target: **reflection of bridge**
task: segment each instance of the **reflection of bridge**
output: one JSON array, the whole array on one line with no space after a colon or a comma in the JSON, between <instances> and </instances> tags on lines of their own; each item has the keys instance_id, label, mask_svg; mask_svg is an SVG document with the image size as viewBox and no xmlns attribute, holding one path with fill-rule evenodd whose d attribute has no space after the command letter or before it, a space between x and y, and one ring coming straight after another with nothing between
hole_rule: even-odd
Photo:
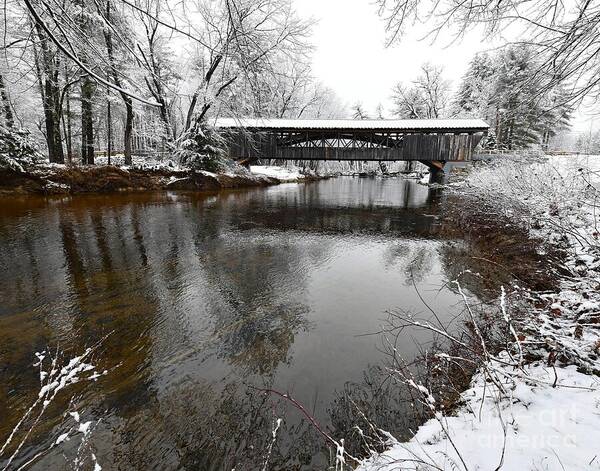
<instances>
[{"instance_id":1,"label":"reflection of bridge","mask_svg":"<svg viewBox=\"0 0 600 471\"><path fill-rule=\"evenodd\" d=\"M471 160L473 150L490 127L484 121L477 119L390 120L299 120L277 119L220 119L215 121L216 128L227 131L230 157L249 161L259 159L306 160L395 161L419 161L431 168L442 169L446 162L462 162Z\"/></svg>"}]
</instances>

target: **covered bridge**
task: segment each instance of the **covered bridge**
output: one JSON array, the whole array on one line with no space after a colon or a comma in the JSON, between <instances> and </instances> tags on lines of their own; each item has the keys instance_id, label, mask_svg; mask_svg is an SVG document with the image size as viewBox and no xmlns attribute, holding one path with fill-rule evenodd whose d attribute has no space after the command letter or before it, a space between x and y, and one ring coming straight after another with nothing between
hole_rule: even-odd
<instances>
[{"instance_id":1,"label":"covered bridge","mask_svg":"<svg viewBox=\"0 0 600 471\"><path fill-rule=\"evenodd\" d=\"M259 159L299 160L398 161L419 161L434 169L442 169L446 162L470 161L474 149L488 131L489 125L480 119L421 119L399 120L333 120L311 119L243 119L217 118L214 125L225 133L228 143L229 157L248 162Z\"/></svg>"}]
</instances>

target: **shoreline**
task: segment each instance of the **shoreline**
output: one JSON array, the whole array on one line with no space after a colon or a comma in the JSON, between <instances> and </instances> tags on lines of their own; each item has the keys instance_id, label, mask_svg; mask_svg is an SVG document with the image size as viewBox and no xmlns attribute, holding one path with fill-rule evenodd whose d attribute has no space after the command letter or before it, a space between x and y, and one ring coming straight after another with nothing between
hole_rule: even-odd
<instances>
[{"instance_id":1,"label":"shoreline","mask_svg":"<svg viewBox=\"0 0 600 471\"><path fill-rule=\"evenodd\" d=\"M130 168L104 165L85 167L46 164L33 166L24 169L0 168L0 196L47 195L103 194L154 191L216 191L232 189L270 186L294 182L298 183L315 181L330 178L329 176L291 174L283 177L247 171L213 173L208 171L162 167L158 168Z\"/></svg>"},{"instance_id":2,"label":"shoreline","mask_svg":"<svg viewBox=\"0 0 600 471\"><path fill-rule=\"evenodd\" d=\"M540 161L535 162L512 162L516 167L499 164L472 168L466 176L448 185L448 191L471 202L460 216L467 225L470 218L482 217L484 233L478 236L485 240L487 231L522 231L545 261L545 272L553 287L537 288L529 283L536 278L533 274L524 279L517 276L512 286L498 286L494 309L471 310L465 299L472 329L465 349L457 343L463 339L451 338L443 348L430 353L439 370L450 377L452 363L471 370L472 375L467 384L455 389L456 397L448 403L428 378L416 378L397 373L397 380L413 387L419 407L428 412L429 419L416 429L409 441L398 441L386 434L385 451L372 454L359 464L360 471L403 469L527 469L534 464L555 469L600 469L595 442L590 438L600 426L600 257L593 204L598 192L598 171L587 166L587 173L576 163ZM504 330L501 337L487 336L485 316L493 325ZM431 331L437 327L421 325ZM412 319L402 318L409 325Z\"/></svg>"}]
</instances>

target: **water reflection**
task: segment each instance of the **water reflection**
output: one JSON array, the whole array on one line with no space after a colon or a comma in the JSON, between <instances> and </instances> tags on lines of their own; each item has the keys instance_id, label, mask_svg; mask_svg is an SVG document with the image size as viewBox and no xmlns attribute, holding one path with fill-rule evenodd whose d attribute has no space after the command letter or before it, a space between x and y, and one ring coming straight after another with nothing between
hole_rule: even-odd
<instances>
[{"instance_id":1,"label":"water reflection","mask_svg":"<svg viewBox=\"0 0 600 471\"><path fill-rule=\"evenodd\" d=\"M58 344L77 353L109 333L98 362L100 368L112 368L108 375L82 393L77 403L101 422L91 439L104 469L137 468L260 469L275 417L286 418L270 461L271 470L324 466L329 458L320 438L298 412L286 404L247 388L247 383L289 392L306 405L319 421L344 436L352 422L341 413L348 408L343 391L352 383L360 383L382 359L377 338L359 335L379 330L386 308L424 309L413 288L416 284L432 306L451 318L458 296L444 284L469 264L465 244L446 241L438 220L442 197L413 182L393 179L381 180L342 178L324 182L206 195L180 194L141 194L48 199L39 198L5 199L0 203L0 290L0 417L0 442L7 435L27 404L36 396L39 378L31 365L34 352ZM377 406L383 421L394 432L406 426L402 398L362 395L361 403ZM31 456L51 443L69 400L64 396L62 405L49 413L24 456ZM65 466L60 449L49 452L38 464L38 469ZM407 358L415 353L414 341L427 341L424 333L412 333L398 348Z\"/></svg>"}]
</instances>

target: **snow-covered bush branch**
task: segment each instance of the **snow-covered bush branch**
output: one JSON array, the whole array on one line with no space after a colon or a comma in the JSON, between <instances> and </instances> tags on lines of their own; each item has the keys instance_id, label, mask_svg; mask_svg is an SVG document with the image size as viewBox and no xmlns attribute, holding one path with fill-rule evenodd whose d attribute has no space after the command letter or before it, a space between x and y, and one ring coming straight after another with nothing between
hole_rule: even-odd
<instances>
[{"instance_id":1,"label":"snow-covered bush branch","mask_svg":"<svg viewBox=\"0 0 600 471\"><path fill-rule=\"evenodd\" d=\"M94 471L101 469L94 453L90 450L89 456L84 456L84 452L89 448L88 439L95 426L93 420L81 421L80 413L75 410L68 410L64 411L65 418L74 423L51 440L49 445L31 457L23 458L21 452L50 406L55 403L60 396L67 394L72 397L74 386L97 381L101 377L107 374L108 370L98 371L92 362L94 356L102 342L86 349L83 353L67 360L62 352L57 349L49 349L36 353L37 360L33 366L39 370L40 390L32 403L23 413L0 448L0 463L2 471L26 469L45 455L51 450L78 435L80 441L75 458L75 469L79 469L85 460L91 459Z\"/></svg>"}]
</instances>

